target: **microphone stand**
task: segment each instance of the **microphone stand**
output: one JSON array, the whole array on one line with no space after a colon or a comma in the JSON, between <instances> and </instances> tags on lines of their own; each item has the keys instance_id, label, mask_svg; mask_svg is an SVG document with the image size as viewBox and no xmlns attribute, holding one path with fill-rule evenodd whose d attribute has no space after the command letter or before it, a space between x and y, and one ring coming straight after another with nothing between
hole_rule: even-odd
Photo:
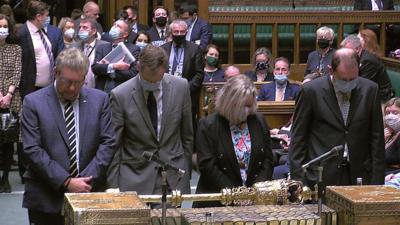
<instances>
[{"instance_id":1,"label":"microphone stand","mask_svg":"<svg viewBox=\"0 0 400 225\"><path fill-rule=\"evenodd\" d=\"M165 166L163 165L161 168L160 166L161 170L162 188L162 196L161 200L162 208L162 225L166 225L166 221L167 203L167 171Z\"/></svg>"},{"instance_id":2,"label":"microphone stand","mask_svg":"<svg viewBox=\"0 0 400 225\"><path fill-rule=\"evenodd\" d=\"M317 213L320 218L322 215L322 199L323 189L322 191L323 183L322 175L323 173L323 168L322 164L320 164L317 166L318 176L317 188L318 202L318 211Z\"/></svg>"}]
</instances>

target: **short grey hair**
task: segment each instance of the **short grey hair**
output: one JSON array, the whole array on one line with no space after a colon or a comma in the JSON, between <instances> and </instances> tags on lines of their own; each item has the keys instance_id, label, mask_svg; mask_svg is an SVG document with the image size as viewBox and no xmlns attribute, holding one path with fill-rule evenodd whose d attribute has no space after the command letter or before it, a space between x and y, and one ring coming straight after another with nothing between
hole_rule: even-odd
<instances>
[{"instance_id":1,"label":"short grey hair","mask_svg":"<svg viewBox=\"0 0 400 225\"><path fill-rule=\"evenodd\" d=\"M139 64L141 68L147 68L152 71L154 71L161 67L165 68L167 71L168 67L168 58L167 54L163 48L148 44L140 53L139 58Z\"/></svg>"},{"instance_id":2,"label":"short grey hair","mask_svg":"<svg viewBox=\"0 0 400 225\"><path fill-rule=\"evenodd\" d=\"M272 71L271 70L273 66L272 64L273 62L271 51L265 47L261 47L257 49L253 55L253 60L252 64L254 68L256 65L256 57L259 55L263 55L267 56L268 60L267 64L269 65L268 70L268 71Z\"/></svg>"},{"instance_id":3,"label":"short grey hair","mask_svg":"<svg viewBox=\"0 0 400 225\"><path fill-rule=\"evenodd\" d=\"M359 49L362 48L361 41L359 37L355 34L351 34L353 35L349 35L341 42L340 46L343 47L345 47L347 44L347 47L350 47L355 50L355 49Z\"/></svg>"},{"instance_id":4,"label":"short grey hair","mask_svg":"<svg viewBox=\"0 0 400 225\"><path fill-rule=\"evenodd\" d=\"M319 36L320 37L330 37L332 41L334 38L334 36L335 34L332 28L325 26L321 26L323 27L318 28L316 32L317 40Z\"/></svg>"},{"instance_id":5,"label":"short grey hair","mask_svg":"<svg viewBox=\"0 0 400 225\"><path fill-rule=\"evenodd\" d=\"M188 27L187 24L184 20L178 19L177 19L173 21L172 22L169 26L171 31L172 31L174 26L181 25L179 26L184 26L187 31Z\"/></svg>"},{"instance_id":6,"label":"short grey hair","mask_svg":"<svg viewBox=\"0 0 400 225\"><path fill-rule=\"evenodd\" d=\"M252 105L250 108L250 114L254 114L257 109L257 104L256 100L257 90L254 84L251 79L244 75L238 75L229 79L218 92L216 96L215 111L217 112L229 121L231 125L236 125L242 122L241 119L245 113L245 106L248 100L251 99Z\"/></svg>"},{"instance_id":7,"label":"short grey hair","mask_svg":"<svg viewBox=\"0 0 400 225\"><path fill-rule=\"evenodd\" d=\"M89 60L87 56L80 50L76 48L70 48L63 50L57 57L55 63L56 68L56 72L58 73L65 67L73 71L77 72L86 76L89 66Z\"/></svg>"}]
</instances>

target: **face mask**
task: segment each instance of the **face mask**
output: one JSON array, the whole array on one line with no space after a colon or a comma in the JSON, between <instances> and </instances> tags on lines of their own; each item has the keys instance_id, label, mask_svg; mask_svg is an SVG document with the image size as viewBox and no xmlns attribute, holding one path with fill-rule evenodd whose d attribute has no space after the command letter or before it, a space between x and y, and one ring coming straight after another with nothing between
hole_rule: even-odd
<instances>
[{"instance_id":1,"label":"face mask","mask_svg":"<svg viewBox=\"0 0 400 225\"><path fill-rule=\"evenodd\" d=\"M9 33L8 28L0 28L0 40L6 39L8 37Z\"/></svg>"},{"instance_id":2,"label":"face mask","mask_svg":"<svg viewBox=\"0 0 400 225\"><path fill-rule=\"evenodd\" d=\"M385 124L396 132L399 132L400 130L400 119L399 115L389 114L387 115L385 115L384 120Z\"/></svg>"},{"instance_id":3,"label":"face mask","mask_svg":"<svg viewBox=\"0 0 400 225\"><path fill-rule=\"evenodd\" d=\"M153 91L160 90L161 81L156 82L154 83L147 81L142 78L138 79L140 80L141 85L145 92L146 91Z\"/></svg>"},{"instance_id":4,"label":"face mask","mask_svg":"<svg viewBox=\"0 0 400 225\"><path fill-rule=\"evenodd\" d=\"M73 38L75 31L73 28L71 28L67 29L64 33L64 36L68 38Z\"/></svg>"},{"instance_id":5,"label":"face mask","mask_svg":"<svg viewBox=\"0 0 400 225\"><path fill-rule=\"evenodd\" d=\"M336 89L342 93L349 93L356 87L357 83L357 78L353 80L349 81L346 81L335 78L335 80L334 85Z\"/></svg>"},{"instance_id":6,"label":"face mask","mask_svg":"<svg viewBox=\"0 0 400 225\"><path fill-rule=\"evenodd\" d=\"M277 84L281 86L285 84L286 83L288 78L287 75L283 74L274 74L274 78Z\"/></svg>"},{"instance_id":7,"label":"face mask","mask_svg":"<svg viewBox=\"0 0 400 225\"><path fill-rule=\"evenodd\" d=\"M180 46L185 40L186 36L184 35L173 35L172 38L173 38L173 42L178 46Z\"/></svg>"},{"instance_id":8,"label":"face mask","mask_svg":"<svg viewBox=\"0 0 400 225\"><path fill-rule=\"evenodd\" d=\"M46 28L50 23L50 18L48 15L43 23L43 28Z\"/></svg>"},{"instance_id":9,"label":"face mask","mask_svg":"<svg viewBox=\"0 0 400 225\"><path fill-rule=\"evenodd\" d=\"M213 67L217 66L218 62L218 58L210 56L206 56L206 60L207 64Z\"/></svg>"},{"instance_id":10,"label":"face mask","mask_svg":"<svg viewBox=\"0 0 400 225\"><path fill-rule=\"evenodd\" d=\"M161 16L156 18L155 17L157 26L162 27L164 27L166 25L167 21L167 17L165 17Z\"/></svg>"},{"instance_id":11,"label":"face mask","mask_svg":"<svg viewBox=\"0 0 400 225\"><path fill-rule=\"evenodd\" d=\"M330 40L324 39L319 39L318 38L317 43L320 49L325 49L330 46Z\"/></svg>"},{"instance_id":12,"label":"face mask","mask_svg":"<svg viewBox=\"0 0 400 225\"><path fill-rule=\"evenodd\" d=\"M267 62L263 62L265 61L261 62L257 62L256 65L256 70L265 70L269 67L268 66Z\"/></svg>"},{"instance_id":13,"label":"face mask","mask_svg":"<svg viewBox=\"0 0 400 225\"><path fill-rule=\"evenodd\" d=\"M147 46L147 43L143 42L136 42L136 44L141 50L145 49L143 48Z\"/></svg>"},{"instance_id":14,"label":"face mask","mask_svg":"<svg viewBox=\"0 0 400 225\"><path fill-rule=\"evenodd\" d=\"M79 39L80 39L85 42L86 41L89 39L89 31L79 31L78 35Z\"/></svg>"},{"instance_id":15,"label":"face mask","mask_svg":"<svg viewBox=\"0 0 400 225\"><path fill-rule=\"evenodd\" d=\"M119 28L115 26L114 26L110 29L109 33L110 37L114 40L118 39L120 37L120 33L121 33Z\"/></svg>"}]
</instances>

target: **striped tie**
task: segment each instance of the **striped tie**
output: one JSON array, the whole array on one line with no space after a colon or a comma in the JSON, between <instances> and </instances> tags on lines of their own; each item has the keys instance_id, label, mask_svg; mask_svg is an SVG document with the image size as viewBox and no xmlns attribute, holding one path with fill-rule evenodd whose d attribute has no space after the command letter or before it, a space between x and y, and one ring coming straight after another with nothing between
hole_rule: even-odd
<instances>
[{"instance_id":1,"label":"striped tie","mask_svg":"<svg viewBox=\"0 0 400 225\"><path fill-rule=\"evenodd\" d=\"M49 46L43 34L44 30L38 30L39 35L48 56L50 64L50 68L51 82L54 81L55 75L55 68L54 70L55 64L53 54L50 47Z\"/></svg>"},{"instance_id":2,"label":"striped tie","mask_svg":"<svg viewBox=\"0 0 400 225\"><path fill-rule=\"evenodd\" d=\"M67 102L64 107L65 121L66 123L67 133L69 141L69 146L70 150L69 154L70 164L69 170L71 177L77 177L78 175L77 155L76 146L76 137L75 120L73 108L71 102Z\"/></svg>"}]
</instances>

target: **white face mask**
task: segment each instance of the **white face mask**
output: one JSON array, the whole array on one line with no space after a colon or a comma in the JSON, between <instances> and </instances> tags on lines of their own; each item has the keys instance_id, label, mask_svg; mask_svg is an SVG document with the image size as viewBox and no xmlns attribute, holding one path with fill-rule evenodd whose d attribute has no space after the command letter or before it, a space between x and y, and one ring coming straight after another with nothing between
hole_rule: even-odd
<instances>
[{"instance_id":1,"label":"white face mask","mask_svg":"<svg viewBox=\"0 0 400 225\"><path fill-rule=\"evenodd\" d=\"M9 32L8 28L0 28L0 40L6 39L8 37L9 33Z\"/></svg>"},{"instance_id":2,"label":"white face mask","mask_svg":"<svg viewBox=\"0 0 400 225\"><path fill-rule=\"evenodd\" d=\"M73 38L75 31L73 28L71 28L67 29L64 33L64 36L68 38Z\"/></svg>"},{"instance_id":3,"label":"white face mask","mask_svg":"<svg viewBox=\"0 0 400 225\"><path fill-rule=\"evenodd\" d=\"M389 127L396 132L399 132L400 130L400 119L399 115L391 114L387 114L386 116L385 114L384 120L385 124Z\"/></svg>"}]
</instances>

